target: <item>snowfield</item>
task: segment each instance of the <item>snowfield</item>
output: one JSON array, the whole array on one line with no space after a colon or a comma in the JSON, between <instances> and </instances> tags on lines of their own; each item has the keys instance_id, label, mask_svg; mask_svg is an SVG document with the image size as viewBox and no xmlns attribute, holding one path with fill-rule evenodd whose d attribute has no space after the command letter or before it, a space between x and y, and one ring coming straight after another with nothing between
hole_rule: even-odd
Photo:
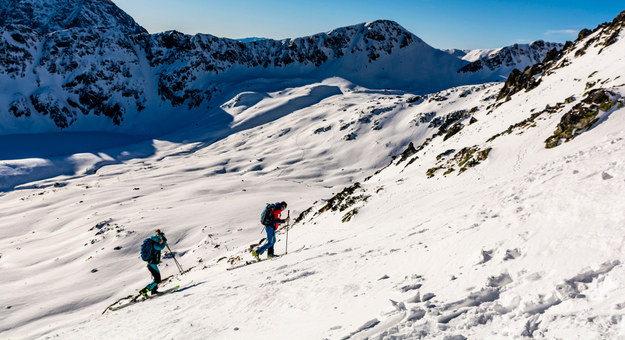
<instances>
[{"instance_id":1,"label":"snowfield","mask_svg":"<svg viewBox=\"0 0 625 340\"><path fill-rule=\"evenodd\" d=\"M84 149L71 149L69 154L28 151L28 145L13 144L12 156L23 150L28 157L5 157L0 163L0 272L0 337L8 339L427 339L625 339L625 194L625 31L617 30L616 43L606 44L614 32L604 27L579 40L541 73L531 76L539 85L496 99L509 84L493 83L463 86L421 96L397 90L364 88L337 76L301 86L260 91L261 85L232 92L205 120L159 138L138 137L120 145L107 138L84 140ZM185 274L180 274L169 254L159 267L166 280L160 290L181 284L180 290L112 312L106 307L137 292L151 280L139 253L140 243L156 228L163 230ZM280 227L275 251L282 257L231 270L226 269L252 260L251 250L265 238L258 220L265 203L286 200L292 220L288 234ZM590 127L568 126L581 111ZM227 127L210 121L217 115L230 117ZM563 138L547 149L552 136ZM32 135L52 143L56 137Z\"/></svg>"}]
</instances>

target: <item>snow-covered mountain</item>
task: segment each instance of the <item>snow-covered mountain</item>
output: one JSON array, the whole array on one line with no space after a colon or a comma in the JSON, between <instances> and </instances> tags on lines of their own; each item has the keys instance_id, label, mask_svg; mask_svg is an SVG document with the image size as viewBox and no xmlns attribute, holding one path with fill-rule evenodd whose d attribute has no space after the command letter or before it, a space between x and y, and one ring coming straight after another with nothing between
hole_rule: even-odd
<instances>
[{"instance_id":1,"label":"snow-covered mountain","mask_svg":"<svg viewBox=\"0 0 625 340\"><path fill-rule=\"evenodd\" d=\"M462 67L458 71L464 73L475 73L479 72L494 73L497 75L508 74L515 68L521 68L541 62L547 57L547 53L561 50L563 46L557 43L551 43L540 40L527 44L518 44L496 49L482 49L466 51L462 51L454 50L455 55L471 63Z\"/></svg>"},{"instance_id":2,"label":"snow-covered mountain","mask_svg":"<svg viewBox=\"0 0 625 340\"><path fill-rule=\"evenodd\" d=\"M337 29L312 36L278 41L269 39L245 42L201 34L190 36L174 31L150 35L110 1L99 0L69 1L11 1L0 4L0 45L6 53L0 54L0 72L6 79L0 83L0 113L2 124L0 133L28 133L57 131L63 129L74 131L118 131L157 135L202 119L212 119L225 126L228 118L212 110L250 81L256 84L252 90L272 91L338 76L368 88L388 88L408 90L420 94L429 93L455 86L501 80L515 67L522 69L560 45L538 42L528 47L507 48L472 63L430 46L395 22L377 21ZM268 79L264 85L260 86L256 79Z\"/></svg>"},{"instance_id":3,"label":"snow-covered mountain","mask_svg":"<svg viewBox=\"0 0 625 340\"><path fill-rule=\"evenodd\" d=\"M147 31L139 25L127 14L120 9L110 0L32 0L5 0L0 5L0 26L25 26L32 29L41 34L47 34L68 29L105 27L114 28L118 31L128 34L146 33Z\"/></svg>"},{"instance_id":4,"label":"snow-covered mountain","mask_svg":"<svg viewBox=\"0 0 625 340\"><path fill-rule=\"evenodd\" d=\"M227 128L220 131L211 117L156 139L55 157L21 157L0 162L0 177L6 184L0 196L0 291L11 293L0 295L0 338L56 338L293 339L523 339L616 339L625 336L624 226L625 154L625 11L613 21L580 33L579 39L531 66L512 72L505 82L458 86L431 93L415 93L401 89L370 89L338 76L310 82L304 80L248 79L238 88L223 88L210 115L220 112ZM183 290L111 312L104 312L110 304L135 293L151 280L139 254L139 243L157 227L165 231L177 259L187 272L180 275L169 255L161 266L165 289L177 283L188 284ZM263 239L257 219L266 202L287 200L294 223L289 230L287 256L226 272L227 268L253 258L249 252ZM278 233L277 254L287 252L286 232Z\"/></svg>"}]
</instances>

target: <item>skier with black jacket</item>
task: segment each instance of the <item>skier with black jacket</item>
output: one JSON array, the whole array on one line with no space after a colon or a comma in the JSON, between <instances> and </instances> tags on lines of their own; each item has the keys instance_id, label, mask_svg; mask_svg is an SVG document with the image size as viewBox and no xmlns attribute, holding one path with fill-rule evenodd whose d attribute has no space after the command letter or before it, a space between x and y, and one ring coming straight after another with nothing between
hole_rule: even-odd
<instances>
[{"instance_id":1,"label":"skier with black jacket","mask_svg":"<svg viewBox=\"0 0 625 340\"><path fill-rule=\"evenodd\" d=\"M147 262L147 267L153 277L153 281L140 291L141 295L146 296L149 291L153 295L158 294L158 285L161 281L161 276L158 267L161 257L161 252L167 245L167 240L164 233L161 232L160 229L156 229L154 235L145 240L141 250L142 252L142 258ZM147 259L143 257L149 250L152 254L146 255Z\"/></svg>"}]
</instances>

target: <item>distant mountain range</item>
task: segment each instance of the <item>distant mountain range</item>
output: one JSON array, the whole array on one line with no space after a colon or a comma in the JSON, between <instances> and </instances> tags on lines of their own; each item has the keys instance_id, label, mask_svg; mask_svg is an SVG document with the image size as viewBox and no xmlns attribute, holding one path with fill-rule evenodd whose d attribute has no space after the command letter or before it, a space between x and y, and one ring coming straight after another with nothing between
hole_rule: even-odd
<instances>
[{"instance_id":1,"label":"distant mountain range","mask_svg":"<svg viewBox=\"0 0 625 340\"><path fill-rule=\"evenodd\" d=\"M9 0L0 4L0 47L7 52L0 55L1 88L0 99L1 134L57 131L61 129L80 131L98 130L160 133L210 116L219 105L229 99L228 94L247 88L284 88L337 76L369 88L388 88L405 90L420 94L430 93L455 86L504 80L514 68L522 69L542 60L550 50L561 49L561 44L539 41L526 45L515 45L494 50L449 53L432 47L393 21L377 21L341 28L311 36L285 40L256 39L246 42L212 36L207 34L187 35L174 31L150 34L110 0Z\"/></svg>"}]
</instances>

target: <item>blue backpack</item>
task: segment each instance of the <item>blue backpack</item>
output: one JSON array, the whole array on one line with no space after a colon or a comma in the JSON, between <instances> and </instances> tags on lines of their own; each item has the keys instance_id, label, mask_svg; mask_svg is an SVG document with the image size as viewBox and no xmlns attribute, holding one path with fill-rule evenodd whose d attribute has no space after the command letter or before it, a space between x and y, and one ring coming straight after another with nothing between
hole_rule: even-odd
<instances>
[{"instance_id":1,"label":"blue backpack","mask_svg":"<svg viewBox=\"0 0 625 340\"><path fill-rule=\"evenodd\" d=\"M146 238L143 242L141 246L141 256L142 260L146 261L150 261L154 256L154 249L153 245L154 241L150 238Z\"/></svg>"},{"instance_id":2,"label":"blue backpack","mask_svg":"<svg viewBox=\"0 0 625 340\"><path fill-rule=\"evenodd\" d=\"M275 209L280 203L276 203L272 204L267 203L267 204L262 213L261 216L260 222L264 225L272 225L274 221L274 215L273 213Z\"/></svg>"}]
</instances>

